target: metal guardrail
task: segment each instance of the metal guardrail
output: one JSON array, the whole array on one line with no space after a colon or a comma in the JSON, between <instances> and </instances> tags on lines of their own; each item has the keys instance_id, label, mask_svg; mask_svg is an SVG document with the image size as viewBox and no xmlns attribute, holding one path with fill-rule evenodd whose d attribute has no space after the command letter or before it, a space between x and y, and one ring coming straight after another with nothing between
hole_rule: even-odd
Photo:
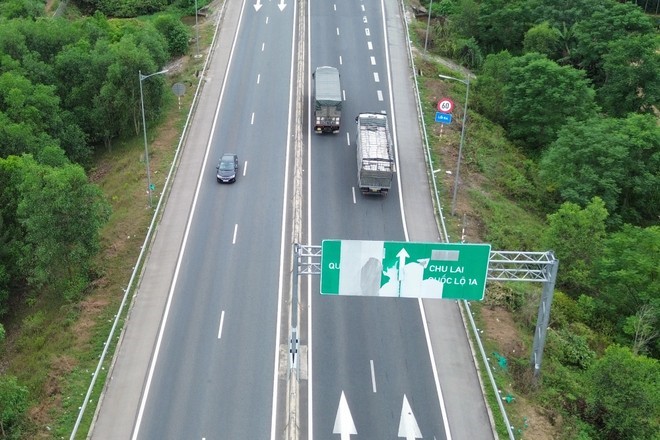
<instances>
[{"instance_id":1,"label":"metal guardrail","mask_svg":"<svg viewBox=\"0 0 660 440\"><path fill-rule=\"evenodd\" d=\"M409 60L413 74L415 95L418 105L418 118L423 137L427 160L427 165L430 171L430 179L432 183L435 205L438 214L436 220L442 241L449 242L449 236L447 233L445 221L435 176L436 170L434 169L424 118L416 72L417 72L412 51L412 44L410 40L410 32L406 18L406 8L403 0L399 0L400 15L405 26ZM480 339L478 330L472 318L468 301L463 301L463 307L467 310L473 335L479 345L482 359L490 379L491 385L496 396L499 396L497 386L494 380L491 369ZM503 419L506 424L510 440L514 440L513 432L505 409L500 399L498 399L499 408Z\"/></svg>"},{"instance_id":2,"label":"metal guardrail","mask_svg":"<svg viewBox=\"0 0 660 440\"><path fill-rule=\"evenodd\" d=\"M133 291L138 274L142 270L145 256L150 248L151 242L166 199L170 192L174 173L178 166L182 150L188 135L190 123L198 103L208 64L212 57L219 28L224 16L226 3L223 2L218 18L210 51L205 61L197 86L190 110L186 119L180 139L158 203L155 209L142 247L121 302L109 333L86 394L81 405L77 418L70 436L70 440L75 439L90 398L95 386L114 336L124 312L124 308L128 301L129 294ZM94 417L96 417L98 411L97 407Z\"/></svg>"}]
</instances>

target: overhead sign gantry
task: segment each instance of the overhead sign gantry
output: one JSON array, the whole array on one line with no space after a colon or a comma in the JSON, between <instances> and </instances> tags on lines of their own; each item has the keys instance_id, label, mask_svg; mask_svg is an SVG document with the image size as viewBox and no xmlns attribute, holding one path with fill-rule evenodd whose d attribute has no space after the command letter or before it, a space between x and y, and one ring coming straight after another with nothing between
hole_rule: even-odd
<instances>
[{"instance_id":1,"label":"overhead sign gantry","mask_svg":"<svg viewBox=\"0 0 660 440\"><path fill-rule=\"evenodd\" d=\"M475 300L482 300L484 296L491 246L487 244L392 242L384 241L342 240L324 240L322 244L321 263L321 293L327 295L433 298Z\"/></svg>"}]
</instances>

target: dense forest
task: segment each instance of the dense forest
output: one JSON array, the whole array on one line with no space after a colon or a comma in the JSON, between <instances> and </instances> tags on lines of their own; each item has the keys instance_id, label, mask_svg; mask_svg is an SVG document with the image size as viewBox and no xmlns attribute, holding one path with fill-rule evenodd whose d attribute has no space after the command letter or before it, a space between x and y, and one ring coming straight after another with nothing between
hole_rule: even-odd
<instances>
[{"instance_id":1,"label":"dense forest","mask_svg":"<svg viewBox=\"0 0 660 440\"><path fill-rule=\"evenodd\" d=\"M94 165L95 154L112 148L115 141L137 136L142 131L138 72L151 73L158 71L170 60L187 52L190 31L179 18L194 6L194 1L165 2L161 1L81 1L76 5L88 15L75 19L54 18L45 14L45 2L34 0L10 0L0 3L0 322L13 313L11 307L17 300L35 303L39 297L59 296L66 301L78 302L98 275L98 269L92 262L100 247L100 232L110 216L111 208L98 186L90 182L87 173ZM0 374L0 438L20 438L25 412L33 400L27 388L11 375ZM159 117L164 90L162 78L154 77L144 83L144 96L147 122ZM121 18L156 12L167 8L175 13L160 13L147 19ZM0 354L6 334L0 323Z\"/></svg>"},{"instance_id":2,"label":"dense forest","mask_svg":"<svg viewBox=\"0 0 660 440\"><path fill-rule=\"evenodd\" d=\"M624 439L660 439L660 225L660 129L657 122L660 91L660 38L657 31L657 0L623 3L610 0L444 0L424 3L433 15L430 52L459 61L476 74L472 110L503 128L507 138L529 159L508 167L502 177L507 197L545 220L545 230L526 235L487 226L485 239L498 249L553 249L561 263L547 356L554 361L544 374L543 384L549 405L561 409L574 428L565 438ZM26 302L39 296L58 295L67 301L79 302L99 272L92 262L100 247L99 234L110 215L110 204L87 176L99 152L110 150L116 142L142 133L138 73L159 72L169 61L188 52L190 31L179 19L193 8L194 0L80 0L72 2L82 15L75 19L46 16L44 0L8 0L0 3L0 322L11 313L16 297ZM13 376L0 370L0 438L20 438L30 400L28 389ZM144 84L147 123L157 119L163 102L164 79L156 75ZM0 324L0 354L5 332Z\"/></svg>"},{"instance_id":3,"label":"dense forest","mask_svg":"<svg viewBox=\"0 0 660 440\"><path fill-rule=\"evenodd\" d=\"M568 420L565 438L626 439L660 439L660 211L660 129L658 123L660 96L660 42L657 19L647 13L657 11L657 2L533 0L444 0L423 3L435 18L430 30L431 53L458 60L475 73L472 110L503 128L507 138L527 159L521 163L504 167L499 181L506 197L545 221L544 231L527 231L513 224L487 223L485 240L500 249L553 249L560 262L557 287L546 349L546 363L540 394L550 410ZM523 301L517 297L509 304L515 315ZM515 361L525 369L529 358L525 355Z\"/></svg>"}]
</instances>

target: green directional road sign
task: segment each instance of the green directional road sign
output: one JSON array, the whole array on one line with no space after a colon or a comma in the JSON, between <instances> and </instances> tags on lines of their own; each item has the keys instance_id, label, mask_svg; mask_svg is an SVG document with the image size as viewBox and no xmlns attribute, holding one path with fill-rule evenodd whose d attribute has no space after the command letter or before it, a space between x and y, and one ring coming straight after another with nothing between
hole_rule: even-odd
<instances>
[{"instance_id":1,"label":"green directional road sign","mask_svg":"<svg viewBox=\"0 0 660 440\"><path fill-rule=\"evenodd\" d=\"M342 295L431 298L483 300L491 246L487 244L429 243L341 240L324 240L322 244L321 267L321 293L328 295Z\"/></svg>"}]
</instances>

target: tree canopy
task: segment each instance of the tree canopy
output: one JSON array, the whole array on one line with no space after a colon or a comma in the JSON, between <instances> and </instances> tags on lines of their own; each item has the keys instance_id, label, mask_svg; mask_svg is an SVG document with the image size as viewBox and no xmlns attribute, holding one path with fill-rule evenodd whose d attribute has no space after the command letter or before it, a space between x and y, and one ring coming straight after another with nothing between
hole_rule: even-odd
<instances>
[{"instance_id":1,"label":"tree canopy","mask_svg":"<svg viewBox=\"0 0 660 440\"><path fill-rule=\"evenodd\" d=\"M540 171L550 190L557 192L561 199L584 206L595 196L602 198L608 211L612 217L611 223L629 222L634 223L656 221L660 190L660 129L652 115L633 115L623 120L603 117L594 118L584 122L570 121L560 129L557 139L546 151L540 163Z\"/></svg>"},{"instance_id":2,"label":"tree canopy","mask_svg":"<svg viewBox=\"0 0 660 440\"><path fill-rule=\"evenodd\" d=\"M568 66L561 66L539 54L531 53L520 57L516 57L511 60L509 73L503 89L504 100L502 103L509 135L514 139L523 140L528 147L539 149L548 145L556 139L557 133L569 118L578 121L583 121L592 117L596 114L595 94L584 72Z\"/></svg>"}]
</instances>

